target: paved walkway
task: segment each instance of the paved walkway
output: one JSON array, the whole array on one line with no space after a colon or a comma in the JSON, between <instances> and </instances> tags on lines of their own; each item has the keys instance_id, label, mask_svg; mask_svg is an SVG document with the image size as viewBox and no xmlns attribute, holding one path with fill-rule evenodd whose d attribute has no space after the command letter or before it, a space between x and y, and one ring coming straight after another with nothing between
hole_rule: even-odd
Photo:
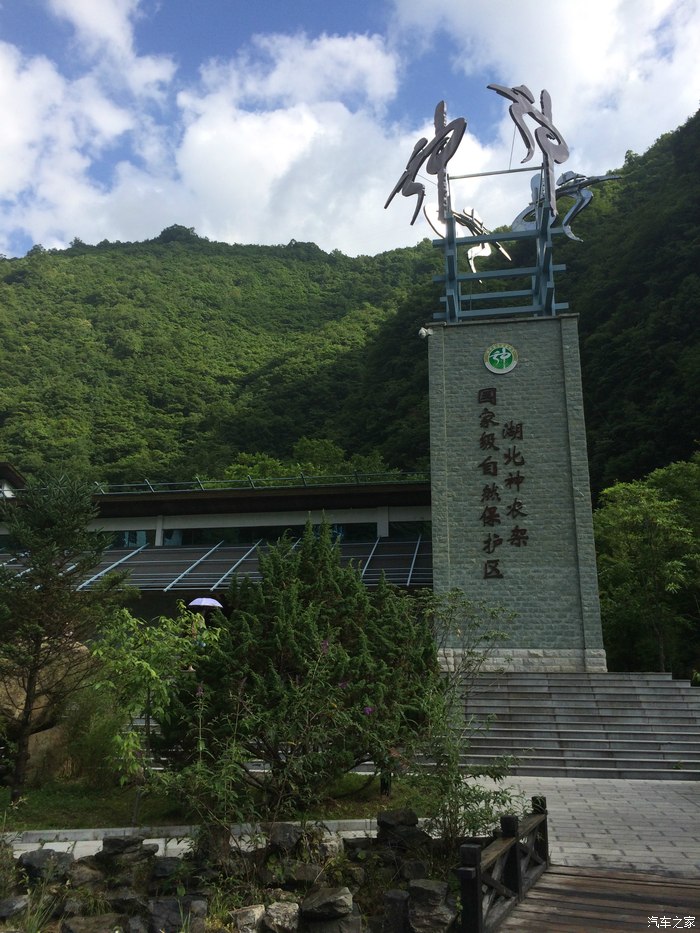
<instances>
[{"instance_id":1,"label":"paved walkway","mask_svg":"<svg viewBox=\"0 0 700 933\"><path fill-rule=\"evenodd\" d=\"M522 791L525 796L544 795L547 801L551 861L556 865L607 868L646 871L683 877L700 878L700 781L623 780L526 777L513 776L505 783Z\"/></svg>"},{"instance_id":2,"label":"paved walkway","mask_svg":"<svg viewBox=\"0 0 700 933\"><path fill-rule=\"evenodd\" d=\"M527 798L538 794L546 796L549 815L549 836L552 862L557 865L647 871L679 877L700 877L700 781L641 781L524 777L509 778L507 784L521 791ZM103 835L128 835L133 829L110 829L23 833L12 839L16 854L44 845L82 857L99 850ZM147 832L159 846L160 854L179 855L189 848L189 827L169 827ZM373 821L342 821L327 824L331 830L358 833L373 831Z\"/></svg>"}]
</instances>

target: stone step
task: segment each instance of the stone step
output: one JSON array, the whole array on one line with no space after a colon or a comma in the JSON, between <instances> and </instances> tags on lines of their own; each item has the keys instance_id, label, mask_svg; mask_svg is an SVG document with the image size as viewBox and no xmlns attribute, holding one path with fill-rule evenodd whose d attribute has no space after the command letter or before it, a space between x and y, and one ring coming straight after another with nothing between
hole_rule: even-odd
<instances>
[{"instance_id":1,"label":"stone step","mask_svg":"<svg viewBox=\"0 0 700 933\"><path fill-rule=\"evenodd\" d=\"M511 774L522 774L537 773L532 769L541 769L539 773L548 774L557 768L574 769L580 772L599 770L608 771L607 775L625 779L630 773L643 771L657 779L661 773L664 777L681 773L685 775L684 780L694 780L700 777L700 765L691 763L686 767L680 762L652 760L644 758L630 757L614 760L605 757L584 759L585 764L575 756L562 757L558 756L524 756L520 757L510 770ZM467 755L463 760L472 767L485 767L494 762L492 755Z\"/></svg>"},{"instance_id":2,"label":"stone step","mask_svg":"<svg viewBox=\"0 0 700 933\"><path fill-rule=\"evenodd\" d=\"M614 749L624 752L630 749L642 749L647 753L653 751L681 753L700 753L700 736L686 741L673 737L667 741L663 741L657 736L626 738L613 738L603 733L591 738L577 736L565 737L550 733L538 736L523 734L482 733L468 739L469 748L473 749L480 746L499 747L509 747L513 746L526 747L569 749L603 748Z\"/></svg>"},{"instance_id":3,"label":"stone step","mask_svg":"<svg viewBox=\"0 0 700 933\"><path fill-rule=\"evenodd\" d=\"M607 673L523 672L489 672L479 674L474 677L463 677L464 682L476 685L484 684L515 685L519 684L528 685L535 683L558 684L602 684L606 686L649 683L661 687L665 684L684 684L689 686L690 681L682 679L674 680L670 673L652 672L611 672Z\"/></svg>"},{"instance_id":4,"label":"stone step","mask_svg":"<svg viewBox=\"0 0 700 933\"><path fill-rule=\"evenodd\" d=\"M667 702L682 700L690 704L700 706L700 691L696 688L686 688L670 685L662 690L649 687L588 688L584 686L568 689L563 687L539 686L528 688L510 688L506 689L477 687L469 691L468 696L469 700L497 700L507 698L516 701L526 701L533 698L580 699L600 698L613 701L623 701L630 697L642 700Z\"/></svg>"},{"instance_id":5,"label":"stone step","mask_svg":"<svg viewBox=\"0 0 700 933\"><path fill-rule=\"evenodd\" d=\"M562 730L595 731L609 730L632 733L652 732L667 735L676 733L695 732L700 724L696 718L668 719L639 716L607 716L600 718L573 715L545 717L523 714L489 720L483 720L475 717L469 723L470 731L482 731L498 725L516 727L523 730L554 729Z\"/></svg>"},{"instance_id":6,"label":"stone step","mask_svg":"<svg viewBox=\"0 0 700 933\"><path fill-rule=\"evenodd\" d=\"M558 777L624 780L664 780L687 781L700 779L700 771L690 772L682 769L662 771L641 767L625 767L621 768L601 767L585 767L558 765L549 767L537 765L533 767L525 766L515 768L512 773L523 776Z\"/></svg>"},{"instance_id":7,"label":"stone step","mask_svg":"<svg viewBox=\"0 0 700 933\"><path fill-rule=\"evenodd\" d=\"M500 755L516 756L515 774L686 780L700 780L700 691L690 687L689 681L674 681L669 673L596 673L586 674L511 672L501 675L490 673L475 678L466 697L465 710L472 734L462 760L480 767Z\"/></svg>"},{"instance_id":8,"label":"stone step","mask_svg":"<svg viewBox=\"0 0 700 933\"><path fill-rule=\"evenodd\" d=\"M499 740L511 739L524 741L559 740L576 742L581 741L591 741L630 742L634 743L649 742L666 745L670 742L697 744L700 740L700 731L696 730L669 733L656 730L634 731L611 728L599 723L596 728L589 728L585 730L573 729L560 729L555 727L530 729L495 725L490 729L469 733L475 737L493 737Z\"/></svg>"},{"instance_id":9,"label":"stone step","mask_svg":"<svg viewBox=\"0 0 700 933\"><path fill-rule=\"evenodd\" d=\"M520 713L524 711L560 712L567 709L573 712L590 710L594 712L611 713L619 713L632 708L640 708L648 713L654 712L660 715L675 713L694 716L700 720L700 704L696 705L681 700L650 702L640 702L632 697L616 700L597 698L590 699L584 698L559 700L534 697L529 701L500 698L476 698L470 697L466 704L466 710L471 713L484 711L493 712L507 712Z\"/></svg>"},{"instance_id":10,"label":"stone step","mask_svg":"<svg viewBox=\"0 0 700 933\"><path fill-rule=\"evenodd\" d=\"M692 749L675 750L669 749L651 749L646 746L623 749L617 747L579 746L562 747L555 745L519 745L515 743L509 746L498 743L471 743L469 749L465 754L469 757L473 756L514 755L518 757L538 758L559 757L563 759L594 758L622 760L631 757L641 757L649 761L672 762L682 761L696 763L700 768L700 745Z\"/></svg>"}]
</instances>

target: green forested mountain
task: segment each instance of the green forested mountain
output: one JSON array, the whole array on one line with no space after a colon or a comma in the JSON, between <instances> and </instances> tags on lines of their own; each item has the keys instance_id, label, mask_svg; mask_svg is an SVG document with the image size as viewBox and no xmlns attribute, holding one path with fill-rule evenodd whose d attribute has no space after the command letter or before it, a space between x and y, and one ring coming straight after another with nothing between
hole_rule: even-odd
<instances>
[{"instance_id":1,"label":"green forested mountain","mask_svg":"<svg viewBox=\"0 0 700 933\"><path fill-rule=\"evenodd\" d=\"M53 464L98 480L125 481L220 476L239 454L260 452L288 460L299 437L328 438L350 453L380 453L388 465L407 469L428 464L426 347L416 332L438 306L438 293L430 279L440 270L441 256L426 240L414 248L354 258L301 242L271 248L210 243L185 227L173 227L147 243L74 244L64 252L34 248L24 259L0 259L0 456L28 474ZM576 220L581 243L556 241L557 260L567 263L568 272L558 277L558 294L579 314L593 488L644 475L656 467L690 456L700 433L697 308L700 304L700 116L662 138L644 156L629 154L619 180L597 188L593 205Z\"/></svg>"},{"instance_id":2,"label":"green forested mountain","mask_svg":"<svg viewBox=\"0 0 700 933\"><path fill-rule=\"evenodd\" d=\"M92 477L117 480L186 478L198 473L217 476L240 451L260 451L287 456L300 436L333 437L348 449L347 428L335 422L363 380L370 346L379 329L395 318L397 306L436 270L438 257L429 245L354 260L339 253L326 254L312 244L294 242L284 247L229 246L204 240L185 228L174 227L148 243L87 246L77 243L65 251L45 251L36 246L25 258L0 261L0 312L2 371L0 398L0 455L28 474L52 463ZM359 413L352 428L364 432L364 413ZM372 450L377 434L363 445Z\"/></svg>"},{"instance_id":3,"label":"green forested mountain","mask_svg":"<svg viewBox=\"0 0 700 933\"><path fill-rule=\"evenodd\" d=\"M636 479L665 464L690 457L700 440L700 171L700 113L678 130L660 138L644 156L628 154L619 183L610 183L596 193L595 208L582 214L578 229L584 243L566 243L563 252L568 271L561 279L563 292L580 315L581 348L591 473L594 489L600 489L616 481Z\"/></svg>"}]
</instances>

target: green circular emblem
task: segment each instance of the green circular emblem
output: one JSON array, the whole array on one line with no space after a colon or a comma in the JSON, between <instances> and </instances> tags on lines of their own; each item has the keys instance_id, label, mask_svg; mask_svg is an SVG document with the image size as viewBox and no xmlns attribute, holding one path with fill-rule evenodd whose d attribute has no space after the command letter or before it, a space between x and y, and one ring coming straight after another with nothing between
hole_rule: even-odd
<instances>
[{"instance_id":1,"label":"green circular emblem","mask_svg":"<svg viewBox=\"0 0 700 933\"><path fill-rule=\"evenodd\" d=\"M512 345L503 343L491 345L485 350L483 358L486 368L490 371L497 374L503 374L509 372L514 369L518 361L518 354L516 349Z\"/></svg>"}]
</instances>

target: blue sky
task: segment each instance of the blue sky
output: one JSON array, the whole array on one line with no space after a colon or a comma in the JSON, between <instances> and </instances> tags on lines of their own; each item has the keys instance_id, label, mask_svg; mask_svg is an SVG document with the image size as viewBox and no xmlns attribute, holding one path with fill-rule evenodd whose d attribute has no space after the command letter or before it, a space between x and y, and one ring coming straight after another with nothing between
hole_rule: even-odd
<instances>
[{"instance_id":1,"label":"blue sky","mask_svg":"<svg viewBox=\"0 0 700 933\"><path fill-rule=\"evenodd\" d=\"M621 166L626 150L642 151L697 110L700 93L700 0L506 0L489 4L470 0L115 0L0 0L0 253L20 256L35 243L61 248L77 237L87 242L148 239L175 222L215 240L248 243L285 243L294 238L352 254L379 252L433 235L422 217L410 226L414 202L398 197L385 212L383 206L420 136L431 137L434 104L446 98L449 117L465 116L468 131L449 168L454 175L516 167L526 153L503 100L487 84L528 85L537 98L544 87L552 96L554 121L572 152L561 169L596 174ZM510 175L453 183L453 206L477 209L489 227L510 222L530 200L528 175ZM427 179L428 205L434 188Z\"/></svg>"}]
</instances>

